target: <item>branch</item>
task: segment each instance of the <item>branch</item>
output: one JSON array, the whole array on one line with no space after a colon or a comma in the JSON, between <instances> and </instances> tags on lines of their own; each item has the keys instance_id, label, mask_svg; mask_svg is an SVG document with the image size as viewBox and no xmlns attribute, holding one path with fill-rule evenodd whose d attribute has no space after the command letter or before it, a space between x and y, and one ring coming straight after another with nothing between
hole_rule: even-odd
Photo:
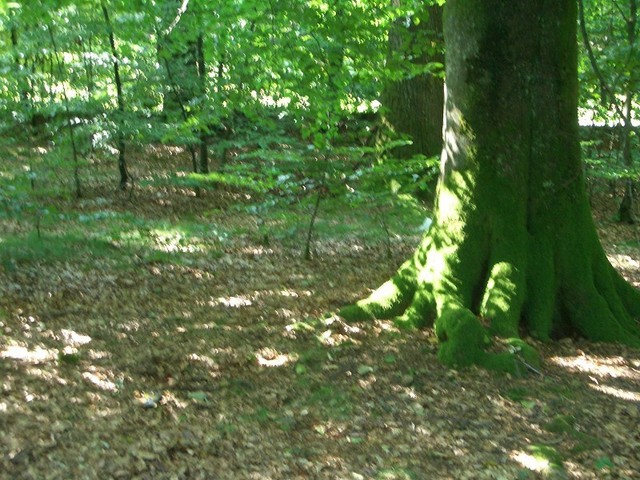
<instances>
[{"instance_id":1,"label":"branch","mask_svg":"<svg viewBox=\"0 0 640 480\"><path fill-rule=\"evenodd\" d=\"M583 0L578 0L578 11L580 28L585 49L586 49L589 60L593 70L600 84L601 94L601 100L603 104L606 104L607 93L611 99L610 105L612 105L620 117L624 117L624 114L620 108L614 100L615 96L606 82L599 67L589 40L585 21L584 8L584 4Z\"/></svg>"},{"instance_id":2,"label":"branch","mask_svg":"<svg viewBox=\"0 0 640 480\"><path fill-rule=\"evenodd\" d=\"M179 8L176 16L169 26L163 33L163 35L168 36L177 25L179 22L182 16L186 11L190 0L183 0L182 4Z\"/></svg>"},{"instance_id":3,"label":"branch","mask_svg":"<svg viewBox=\"0 0 640 480\"><path fill-rule=\"evenodd\" d=\"M619 4L617 0L612 0L612 2L615 8L618 10L625 22L627 22L629 21L624 11L620 5Z\"/></svg>"}]
</instances>

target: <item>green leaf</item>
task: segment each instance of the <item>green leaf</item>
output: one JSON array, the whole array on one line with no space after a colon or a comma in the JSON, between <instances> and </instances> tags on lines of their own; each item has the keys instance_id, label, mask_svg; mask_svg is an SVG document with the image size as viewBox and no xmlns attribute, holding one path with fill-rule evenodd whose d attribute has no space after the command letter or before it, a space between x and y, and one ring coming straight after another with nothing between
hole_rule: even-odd
<instances>
[{"instance_id":1,"label":"green leaf","mask_svg":"<svg viewBox=\"0 0 640 480\"><path fill-rule=\"evenodd\" d=\"M195 391L187 393L189 398L198 402L207 403L209 399L208 395L206 392L200 391Z\"/></svg>"},{"instance_id":2,"label":"green leaf","mask_svg":"<svg viewBox=\"0 0 640 480\"><path fill-rule=\"evenodd\" d=\"M81 359L80 355L76 353L64 353L60 352L58 355L58 359L61 364L69 365L70 366L79 364Z\"/></svg>"},{"instance_id":3,"label":"green leaf","mask_svg":"<svg viewBox=\"0 0 640 480\"><path fill-rule=\"evenodd\" d=\"M533 400L523 400L519 402L525 409L529 410L533 409L536 405L536 402Z\"/></svg>"},{"instance_id":4,"label":"green leaf","mask_svg":"<svg viewBox=\"0 0 640 480\"><path fill-rule=\"evenodd\" d=\"M395 364L397 361L397 359L395 355L391 354L387 354L384 358L385 363L390 364Z\"/></svg>"},{"instance_id":5,"label":"green leaf","mask_svg":"<svg viewBox=\"0 0 640 480\"><path fill-rule=\"evenodd\" d=\"M607 468L611 468L614 466L612 461L611 461L609 457L605 456L598 458L595 463L596 468L600 470L603 469Z\"/></svg>"}]
</instances>

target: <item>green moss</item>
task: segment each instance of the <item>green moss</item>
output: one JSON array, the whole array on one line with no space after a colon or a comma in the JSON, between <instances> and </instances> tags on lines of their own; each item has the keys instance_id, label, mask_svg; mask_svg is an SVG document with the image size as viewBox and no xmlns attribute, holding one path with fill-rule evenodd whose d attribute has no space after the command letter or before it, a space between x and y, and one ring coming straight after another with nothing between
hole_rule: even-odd
<instances>
[{"instance_id":1,"label":"green moss","mask_svg":"<svg viewBox=\"0 0 640 480\"><path fill-rule=\"evenodd\" d=\"M482 316L491 320L490 331L493 335L508 337L517 336L518 332L520 307L522 303L524 284L524 276L514 264L509 262L498 262L492 267L486 287L480 311Z\"/></svg>"},{"instance_id":2,"label":"green moss","mask_svg":"<svg viewBox=\"0 0 640 480\"><path fill-rule=\"evenodd\" d=\"M407 280L401 271L367 299L341 312L344 316L367 318L398 316L395 323L404 327L429 325L435 315L435 331L440 344L438 358L446 365L457 368L475 364L488 369L520 375L540 369L539 352L519 338L523 321L533 337L545 340L558 335L579 333L590 339L640 345L640 293L629 287L610 266L600 246L586 199L580 162L575 111L577 100L577 77L575 73L575 4L565 1L548 8L537 2L524 3L516 9L499 2L474 2L452 2L444 26L448 45L446 125L441 170L432 227L407 266ZM523 36L522 22L526 18L542 18L527 25L535 30L545 61L532 61L528 40ZM495 344L501 350L492 352L490 336L508 338ZM506 45L499 40L509 37L519 41ZM538 73L546 69L549 73L541 82ZM506 85L497 96L495 88Z\"/></svg>"},{"instance_id":3,"label":"green moss","mask_svg":"<svg viewBox=\"0 0 640 480\"><path fill-rule=\"evenodd\" d=\"M523 308L522 315L529 333L534 338L544 341L550 340L553 327L553 321L556 299L556 290L554 256L550 241L546 237L536 236L531 236L528 241L527 284L526 298Z\"/></svg>"},{"instance_id":4,"label":"green moss","mask_svg":"<svg viewBox=\"0 0 640 480\"><path fill-rule=\"evenodd\" d=\"M562 455L552 446L540 444L533 444L528 449L531 455L538 460L547 464L547 466L542 469L542 474L548 478L566 478L566 473L564 469Z\"/></svg>"},{"instance_id":5,"label":"green moss","mask_svg":"<svg viewBox=\"0 0 640 480\"><path fill-rule=\"evenodd\" d=\"M557 415L550 421L543 425L543 429L549 432L556 434L566 435L577 441L572 448L572 453L579 453L597 448L601 445L601 441L597 438L583 432L578 431L575 427L576 420L574 417L566 415Z\"/></svg>"},{"instance_id":6,"label":"green moss","mask_svg":"<svg viewBox=\"0 0 640 480\"><path fill-rule=\"evenodd\" d=\"M509 347L511 353L515 355L520 362L524 363L527 368L541 369L541 358L539 352L520 338L510 338L505 341Z\"/></svg>"},{"instance_id":7,"label":"green moss","mask_svg":"<svg viewBox=\"0 0 640 480\"><path fill-rule=\"evenodd\" d=\"M339 310L338 314L342 317L348 322L354 322L366 320L372 320L377 317L371 313L369 308L365 306L361 306L362 301L357 303L352 305L348 305Z\"/></svg>"},{"instance_id":8,"label":"green moss","mask_svg":"<svg viewBox=\"0 0 640 480\"><path fill-rule=\"evenodd\" d=\"M339 311L339 315L348 321L357 321L375 319L389 319L402 315L410 304L414 294L416 286L416 268L413 261L409 260L404 263L393 277L378 288L368 298L358 301L356 304L344 307Z\"/></svg>"},{"instance_id":9,"label":"green moss","mask_svg":"<svg viewBox=\"0 0 640 480\"><path fill-rule=\"evenodd\" d=\"M463 309L445 311L437 320L435 326L436 334L441 343L438 355L439 360L447 366L456 367L464 367L480 363L484 355L483 349L487 342L488 338L485 330L472 312Z\"/></svg>"},{"instance_id":10,"label":"green moss","mask_svg":"<svg viewBox=\"0 0 640 480\"><path fill-rule=\"evenodd\" d=\"M395 317L394 322L399 328L420 328L432 326L435 320L436 309L434 296L430 286L425 286L416 291L410 304L401 316Z\"/></svg>"},{"instance_id":11,"label":"green moss","mask_svg":"<svg viewBox=\"0 0 640 480\"><path fill-rule=\"evenodd\" d=\"M520 402L528 398L532 395L530 391L523 387L514 387L506 391L503 395L508 398L516 402Z\"/></svg>"},{"instance_id":12,"label":"green moss","mask_svg":"<svg viewBox=\"0 0 640 480\"><path fill-rule=\"evenodd\" d=\"M571 434L576 431L574 427L575 423L575 418L570 416L564 415L558 415L549 422L543 425L544 430L552 433L563 434Z\"/></svg>"},{"instance_id":13,"label":"green moss","mask_svg":"<svg viewBox=\"0 0 640 480\"><path fill-rule=\"evenodd\" d=\"M576 444L572 447L571 452L575 454L600 448L603 446L603 442L599 439L595 437L582 432L574 431L572 437L577 440Z\"/></svg>"},{"instance_id":14,"label":"green moss","mask_svg":"<svg viewBox=\"0 0 640 480\"><path fill-rule=\"evenodd\" d=\"M617 299L606 299L590 280L576 280L577 285L569 292L565 293L564 298L566 307L571 319L572 325L585 337L593 341L616 342L640 348L640 337L636 331L621 323L612 312L609 303Z\"/></svg>"},{"instance_id":15,"label":"green moss","mask_svg":"<svg viewBox=\"0 0 640 480\"><path fill-rule=\"evenodd\" d=\"M481 366L489 370L505 373L509 373L518 377L523 377L532 372L538 372L541 364L541 359L539 354L535 349L519 338L511 338L505 340L508 350L501 353L483 353L480 357L477 363Z\"/></svg>"},{"instance_id":16,"label":"green moss","mask_svg":"<svg viewBox=\"0 0 640 480\"><path fill-rule=\"evenodd\" d=\"M640 290L636 289L621 276L616 270L611 267L613 279L617 294L631 316L636 319L640 319Z\"/></svg>"}]
</instances>

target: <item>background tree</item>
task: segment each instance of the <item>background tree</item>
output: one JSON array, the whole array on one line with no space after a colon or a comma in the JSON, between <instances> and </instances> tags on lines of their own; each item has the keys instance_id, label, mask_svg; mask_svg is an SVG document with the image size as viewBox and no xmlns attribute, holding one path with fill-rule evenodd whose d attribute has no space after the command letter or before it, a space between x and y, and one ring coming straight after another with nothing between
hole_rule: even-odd
<instances>
[{"instance_id":1,"label":"background tree","mask_svg":"<svg viewBox=\"0 0 640 480\"><path fill-rule=\"evenodd\" d=\"M635 128L637 104L636 94L640 83L639 47L637 43L638 31L638 8L636 0L630 0L610 2L595 0L579 0L579 22L584 55L583 55L581 99L593 122L602 125L601 129L609 132L608 144L621 152L621 162L616 158L610 159L605 171L615 178L623 180L624 192L619 206L618 215L620 221L626 223L634 223L633 206L633 185L638 177L633 151L638 138ZM591 139L605 144L608 140L596 137Z\"/></svg>"},{"instance_id":2,"label":"background tree","mask_svg":"<svg viewBox=\"0 0 640 480\"><path fill-rule=\"evenodd\" d=\"M442 6L422 2L416 11L410 10L395 21L389 32L389 58L387 67L393 74L383 92L382 97L385 118L396 133L408 135L413 143L399 148L394 152L400 156L409 157L418 154L430 157L440 154L442 146L442 125L444 98L444 84L440 71L444 58L442 34ZM394 0L393 6L401 7L401 0Z\"/></svg>"},{"instance_id":3,"label":"background tree","mask_svg":"<svg viewBox=\"0 0 640 480\"><path fill-rule=\"evenodd\" d=\"M116 46L114 29L109 14L109 9L105 1L101 1L101 8L107 31L112 58L114 77L114 82L116 89L116 97L117 111L119 114L119 120L116 124L123 122L125 113L125 102L123 88L123 84L120 73L120 55ZM118 169L120 174L119 189L125 189L129 181L130 177L127 169L125 136L122 125L117 125L116 130L118 157Z\"/></svg>"},{"instance_id":4,"label":"background tree","mask_svg":"<svg viewBox=\"0 0 640 480\"><path fill-rule=\"evenodd\" d=\"M413 325L433 322L440 343L439 358L450 366L478 365L512 372L537 362L537 354L519 338L521 328L541 340L576 334L595 340L640 345L640 294L622 279L609 263L597 237L586 198L578 140L577 103L578 97L576 23L577 8L574 0L514 2L478 0L448 0L444 12L447 98L443 155L433 225L412 258L405 262L394 276L368 298L340 311L348 319L400 316L398 322Z\"/></svg>"}]
</instances>

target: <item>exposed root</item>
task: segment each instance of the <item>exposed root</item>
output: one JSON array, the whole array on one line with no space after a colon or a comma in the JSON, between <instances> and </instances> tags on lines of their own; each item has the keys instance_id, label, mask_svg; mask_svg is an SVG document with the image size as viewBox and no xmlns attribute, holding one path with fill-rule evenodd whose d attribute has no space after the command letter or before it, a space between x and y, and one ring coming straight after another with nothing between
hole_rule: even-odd
<instances>
[{"instance_id":1,"label":"exposed root","mask_svg":"<svg viewBox=\"0 0 640 480\"><path fill-rule=\"evenodd\" d=\"M521 375L529 371L540 371L540 358L535 349L518 337L523 326L532 337L545 341L558 336L578 334L595 341L619 342L632 346L640 346L640 293L626 282L609 263L597 242L591 260L571 257L559 263L550 242L529 240L529 244L524 247L529 253L525 261L519 261L515 255L495 255L491 255L498 259L484 269L478 267L478 250L472 255L473 263L468 267L461 259L467 260L461 249L451 249L445 254L437 250L434 242L425 239L412 260L405 262L395 275L367 298L343 309L340 314L348 320L359 320L375 318L394 318L398 325L407 327L434 326L440 345L438 357L444 364L458 368L476 365L489 369ZM492 249L479 249L487 254ZM437 262L436 268L428 262ZM464 252L470 251L468 244Z\"/></svg>"},{"instance_id":2,"label":"exposed root","mask_svg":"<svg viewBox=\"0 0 640 480\"><path fill-rule=\"evenodd\" d=\"M417 285L416 276L416 270L412 260L409 260L404 263L393 277L378 288L367 298L359 301L355 304L344 307L340 310L339 314L348 321L357 321L371 319L378 319L393 318L406 312L411 303L415 293Z\"/></svg>"}]
</instances>

